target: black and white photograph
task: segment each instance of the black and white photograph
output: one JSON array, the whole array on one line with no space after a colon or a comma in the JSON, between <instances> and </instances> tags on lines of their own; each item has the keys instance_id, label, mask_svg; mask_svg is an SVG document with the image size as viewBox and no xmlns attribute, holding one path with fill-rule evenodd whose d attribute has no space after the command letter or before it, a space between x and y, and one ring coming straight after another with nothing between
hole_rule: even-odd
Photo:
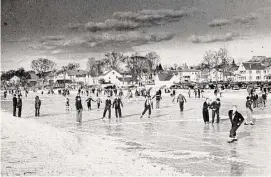
<instances>
[{"instance_id":1,"label":"black and white photograph","mask_svg":"<svg viewBox=\"0 0 271 177\"><path fill-rule=\"evenodd\" d=\"M1 0L1 128L1 176L271 176L271 105L269 100L271 92L271 0Z\"/></svg>"}]
</instances>

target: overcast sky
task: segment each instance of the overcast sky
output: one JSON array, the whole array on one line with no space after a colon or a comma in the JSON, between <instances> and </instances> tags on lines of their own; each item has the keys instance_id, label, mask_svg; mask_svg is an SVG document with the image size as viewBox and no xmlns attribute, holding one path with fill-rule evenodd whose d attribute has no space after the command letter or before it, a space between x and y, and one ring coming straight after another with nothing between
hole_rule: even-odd
<instances>
[{"instance_id":1,"label":"overcast sky","mask_svg":"<svg viewBox=\"0 0 271 177\"><path fill-rule=\"evenodd\" d=\"M229 50L229 54L238 61L247 60L256 55L271 56L271 0L55 0L2 0L2 19L1 24L2 34L2 52L1 69L5 70L23 67L30 70L30 64L33 59L44 57L53 60L60 65L73 61L79 62L83 70L87 59L91 57L102 58L105 52L114 50L128 54L135 52L144 53L153 51L158 53L161 57L163 64L179 63L198 64L202 59L206 50L215 50L221 47L225 47Z\"/></svg>"}]
</instances>

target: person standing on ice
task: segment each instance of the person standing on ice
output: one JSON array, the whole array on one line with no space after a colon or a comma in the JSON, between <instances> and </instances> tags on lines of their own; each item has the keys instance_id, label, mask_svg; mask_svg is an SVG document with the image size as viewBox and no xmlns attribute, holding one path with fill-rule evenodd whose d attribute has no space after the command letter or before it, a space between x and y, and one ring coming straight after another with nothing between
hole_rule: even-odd
<instances>
[{"instance_id":1,"label":"person standing on ice","mask_svg":"<svg viewBox=\"0 0 271 177\"><path fill-rule=\"evenodd\" d=\"M237 132L237 130L240 126L244 120L243 116L237 111L237 106L233 106L232 110L230 110L228 114L232 125L230 132L230 136L229 134L230 140L229 139L228 143L233 143L231 142L237 141L236 130Z\"/></svg>"},{"instance_id":2,"label":"person standing on ice","mask_svg":"<svg viewBox=\"0 0 271 177\"><path fill-rule=\"evenodd\" d=\"M181 112L183 112L184 104L184 102L187 102L185 97L180 93L177 98L177 103L179 103L179 107Z\"/></svg>"},{"instance_id":3,"label":"person standing on ice","mask_svg":"<svg viewBox=\"0 0 271 177\"><path fill-rule=\"evenodd\" d=\"M111 107L112 105L111 100L109 95L105 102L105 106L102 119L105 118L107 111L109 112L108 117L110 120L111 118Z\"/></svg>"},{"instance_id":4,"label":"person standing on ice","mask_svg":"<svg viewBox=\"0 0 271 177\"><path fill-rule=\"evenodd\" d=\"M116 97L113 102L113 106L111 107L115 108L115 112L116 118L122 117L121 107L123 107L123 104L120 97Z\"/></svg>"},{"instance_id":5,"label":"person standing on ice","mask_svg":"<svg viewBox=\"0 0 271 177\"><path fill-rule=\"evenodd\" d=\"M143 110L142 114L140 118L142 118L146 112L147 111L148 111L148 115L149 113L148 118L150 118L151 114L152 104L152 100L150 95L148 95L146 101L145 99L144 108L144 112Z\"/></svg>"},{"instance_id":6,"label":"person standing on ice","mask_svg":"<svg viewBox=\"0 0 271 177\"><path fill-rule=\"evenodd\" d=\"M218 99L217 97L216 101L213 101L210 107L211 107L212 111L212 123L214 123L215 114L217 116L217 120L216 123L219 123L220 119L219 114L219 110L221 106L220 101L219 97Z\"/></svg>"},{"instance_id":7,"label":"person standing on ice","mask_svg":"<svg viewBox=\"0 0 271 177\"><path fill-rule=\"evenodd\" d=\"M251 101L249 96L247 96L246 107L247 118L245 124L243 125L250 125L248 124L253 125L254 125L252 121L252 111L253 113L252 105L252 101Z\"/></svg>"},{"instance_id":8,"label":"person standing on ice","mask_svg":"<svg viewBox=\"0 0 271 177\"><path fill-rule=\"evenodd\" d=\"M82 121L82 114L83 108L81 99L80 94L80 92L78 92L78 94L75 99L76 114L76 121L79 123L83 122Z\"/></svg>"},{"instance_id":9,"label":"person standing on ice","mask_svg":"<svg viewBox=\"0 0 271 177\"><path fill-rule=\"evenodd\" d=\"M40 112L41 100L40 101L39 96L36 96L35 99L35 117L39 117L40 116Z\"/></svg>"},{"instance_id":10,"label":"person standing on ice","mask_svg":"<svg viewBox=\"0 0 271 177\"><path fill-rule=\"evenodd\" d=\"M16 114L17 110L16 112L17 106L17 101L16 94L14 94L13 99L13 116L16 117Z\"/></svg>"},{"instance_id":11,"label":"person standing on ice","mask_svg":"<svg viewBox=\"0 0 271 177\"><path fill-rule=\"evenodd\" d=\"M17 103L18 113L18 117L21 117L22 107L22 101L21 96L19 93Z\"/></svg>"},{"instance_id":12,"label":"person standing on ice","mask_svg":"<svg viewBox=\"0 0 271 177\"><path fill-rule=\"evenodd\" d=\"M91 110L91 101L94 101L92 97L91 96L86 100L87 104L88 110Z\"/></svg>"},{"instance_id":13,"label":"person standing on ice","mask_svg":"<svg viewBox=\"0 0 271 177\"><path fill-rule=\"evenodd\" d=\"M191 89L189 87L188 91L189 99L191 96Z\"/></svg>"},{"instance_id":14,"label":"person standing on ice","mask_svg":"<svg viewBox=\"0 0 271 177\"><path fill-rule=\"evenodd\" d=\"M68 112L70 109L70 103L69 98L66 98L66 102L65 107L66 105L66 111Z\"/></svg>"},{"instance_id":15,"label":"person standing on ice","mask_svg":"<svg viewBox=\"0 0 271 177\"><path fill-rule=\"evenodd\" d=\"M203 104L203 119L205 124L208 123L209 123L209 105L210 107L209 103L209 99L207 97L205 101Z\"/></svg>"},{"instance_id":16,"label":"person standing on ice","mask_svg":"<svg viewBox=\"0 0 271 177\"><path fill-rule=\"evenodd\" d=\"M100 103L101 105L102 101L100 97L98 97L96 101L97 103L97 107L99 110L100 107Z\"/></svg>"},{"instance_id":17,"label":"person standing on ice","mask_svg":"<svg viewBox=\"0 0 271 177\"><path fill-rule=\"evenodd\" d=\"M176 97L176 93L175 89L173 89L172 94L173 99L172 102L174 102Z\"/></svg>"},{"instance_id":18,"label":"person standing on ice","mask_svg":"<svg viewBox=\"0 0 271 177\"><path fill-rule=\"evenodd\" d=\"M152 100L155 96L156 100L156 109L159 109L160 107L160 102L162 99L161 94L161 90L159 89L153 97Z\"/></svg>"}]
</instances>

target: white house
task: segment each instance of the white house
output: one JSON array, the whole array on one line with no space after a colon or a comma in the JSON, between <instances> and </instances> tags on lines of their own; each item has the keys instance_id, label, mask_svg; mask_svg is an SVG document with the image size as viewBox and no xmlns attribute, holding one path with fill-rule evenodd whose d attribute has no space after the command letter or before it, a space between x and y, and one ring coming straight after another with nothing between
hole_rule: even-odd
<instances>
[{"instance_id":1,"label":"white house","mask_svg":"<svg viewBox=\"0 0 271 177\"><path fill-rule=\"evenodd\" d=\"M265 75L267 75L267 71L265 66L258 62L247 62L240 64L240 65L236 73L237 75L237 81L264 81L265 79Z\"/></svg>"},{"instance_id":2,"label":"white house","mask_svg":"<svg viewBox=\"0 0 271 177\"><path fill-rule=\"evenodd\" d=\"M155 86L159 86L159 87L163 86L167 86L168 87L176 83L179 83L180 80L178 76L178 73L174 72L176 73L168 72L170 73L160 73L156 74L155 79Z\"/></svg>"},{"instance_id":3,"label":"white house","mask_svg":"<svg viewBox=\"0 0 271 177\"><path fill-rule=\"evenodd\" d=\"M215 82L219 81L223 81L224 79L223 72L219 71L216 69L212 69L209 74L209 81L215 81Z\"/></svg>"},{"instance_id":4,"label":"white house","mask_svg":"<svg viewBox=\"0 0 271 177\"><path fill-rule=\"evenodd\" d=\"M54 76L54 82L60 83L64 83L64 79L66 83L83 83L87 85L94 85L96 84L94 78L85 71L80 69L76 69L78 70L68 70L67 72L61 71L63 72L60 72Z\"/></svg>"},{"instance_id":5,"label":"white house","mask_svg":"<svg viewBox=\"0 0 271 177\"><path fill-rule=\"evenodd\" d=\"M199 82L200 80L201 75L201 71L200 70L190 69L182 69L184 70L180 70L179 73L180 81L183 82Z\"/></svg>"},{"instance_id":6,"label":"white house","mask_svg":"<svg viewBox=\"0 0 271 177\"><path fill-rule=\"evenodd\" d=\"M14 76L8 81L12 84L18 84L20 82L20 78L16 76Z\"/></svg>"},{"instance_id":7,"label":"white house","mask_svg":"<svg viewBox=\"0 0 271 177\"><path fill-rule=\"evenodd\" d=\"M104 79L105 82L110 82L112 84L117 85L121 85L121 83L120 78L124 78L123 77L120 73L115 70L111 70L107 72L106 71L103 75L102 73L99 77L98 76L99 80Z\"/></svg>"},{"instance_id":8,"label":"white house","mask_svg":"<svg viewBox=\"0 0 271 177\"><path fill-rule=\"evenodd\" d=\"M269 67L267 67L264 72L265 74L264 79L267 81L271 81L271 66Z\"/></svg>"}]
</instances>

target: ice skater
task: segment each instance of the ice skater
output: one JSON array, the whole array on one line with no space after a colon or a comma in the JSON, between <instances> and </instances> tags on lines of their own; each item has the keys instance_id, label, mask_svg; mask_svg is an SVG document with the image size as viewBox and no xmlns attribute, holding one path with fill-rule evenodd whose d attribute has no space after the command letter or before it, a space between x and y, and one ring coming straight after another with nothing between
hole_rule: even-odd
<instances>
[{"instance_id":1,"label":"ice skater","mask_svg":"<svg viewBox=\"0 0 271 177\"><path fill-rule=\"evenodd\" d=\"M78 94L75 99L76 114L76 121L79 123L83 122L82 121L82 116L83 108L81 99L80 94L80 92L78 92Z\"/></svg>"},{"instance_id":2,"label":"ice skater","mask_svg":"<svg viewBox=\"0 0 271 177\"><path fill-rule=\"evenodd\" d=\"M191 89L189 87L188 93L190 99L191 96Z\"/></svg>"},{"instance_id":3,"label":"ice skater","mask_svg":"<svg viewBox=\"0 0 271 177\"><path fill-rule=\"evenodd\" d=\"M95 102L91 96L86 100L87 104L88 110L91 110L91 103L92 101Z\"/></svg>"},{"instance_id":4,"label":"ice skater","mask_svg":"<svg viewBox=\"0 0 271 177\"><path fill-rule=\"evenodd\" d=\"M69 98L66 98L66 103L65 104L67 113L70 109L70 102Z\"/></svg>"},{"instance_id":5,"label":"ice skater","mask_svg":"<svg viewBox=\"0 0 271 177\"><path fill-rule=\"evenodd\" d=\"M19 93L17 103L18 113L18 117L21 117L22 107L22 101L21 96Z\"/></svg>"},{"instance_id":6,"label":"ice skater","mask_svg":"<svg viewBox=\"0 0 271 177\"><path fill-rule=\"evenodd\" d=\"M203 119L205 124L209 123L209 105L210 107L209 103L209 99L207 97L203 104Z\"/></svg>"},{"instance_id":7,"label":"ice skater","mask_svg":"<svg viewBox=\"0 0 271 177\"><path fill-rule=\"evenodd\" d=\"M16 94L14 94L13 99L13 116L16 117L16 115L17 109L16 111L17 107L17 101Z\"/></svg>"},{"instance_id":8,"label":"ice skater","mask_svg":"<svg viewBox=\"0 0 271 177\"><path fill-rule=\"evenodd\" d=\"M219 123L220 121L219 112L221 105L219 97L218 99L217 97L216 101L213 101L210 107L211 107L212 111L212 123L214 123L215 115L217 116L217 120L216 123Z\"/></svg>"},{"instance_id":9,"label":"ice skater","mask_svg":"<svg viewBox=\"0 0 271 177\"><path fill-rule=\"evenodd\" d=\"M39 117L40 115L41 99L40 101L39 96L36 96L35 99L35 117Z\"/></svg>"},{"instance_id":10,"label":"ice skater","mask_svg":"<svg viewBox=\"0 0 271 177\"><path fill-rule=\"evenodd\" d=\"M248 124L253 125L254 125L252 121L252 111L253 113L252 105L252 101L251 101L249 96L247 96L246 100L247 98L246 105L246 110L247 118L244 124L245 125L250 125Z\"/></svg>"},{"instance_id":11,"label":"ice skater","mask_svg":"<svg viewBox=\"0 0 271 177\"><path fill-rule=\"evenodd\" d=\"M172 102L174 102L176 97L176 91L174 90L172 91L172 95L173 99Z\"/></svg>"},{"instance_id":12,"label":"ice skater","mask_svg":"<svg viewBox=\"0 0 271 177\"><path fill-rule=\"evenodd\" d=\"M184 102L187 102L185 97L180 93L178 96L177 101L178 104L179 102L179 107L181 112L183 112L184 104Z\"/></svg>"},{"instance_id":13,"label":"ice skater","mask_svg":"<svg viewBox=\"0 0 271 177\"><path fill-rule=\"evenodd\" d=\"M152 100L150 95L148 95L146 101L145 99L144 108L144 112L143 110L142 114L140 118L144 118L143 117L147 110L148 112L148 118L150 118L151 114L152 104Z\"/></svg>"},{"instance_id":14,"label":"ice skater","mask_svg":"<svg viewBox=\"0 0 271 177\"><path fill-rule=\"evenodd\" d=\"M267 93L263 91L262 94L263 102L263 106L266 107L267 97Z\"/></svg>"},{"instance_id":15,"label":"ice skater","mask_svg":"<svg viewBox=\"0 0 271 177\"><path fill-rule=\"evenodd\" d=\"M105 106L102 119L104 119L106 115L106 114L108 110L109 115L108 113L108 118L111 119L111 107L112 105L111 100L109 95L105 102Z\"/></svg>"},{"instance_id":16,"label":"ice skater","mask_svg":"<svg viewBox=\"0 0 271 177\"><path fill-rule=\"evenodd\" d=\"M161 94L161 90L158 90L155 95L154 95L152 99L155 97L156 99L156 109L159 109L160 107L160 102L162 99Z\"/></svg>"},{"instance_id":17,"label":"ice skater","mask_svg":"<svg viewBox=\"0 0 271 177\"><path fill-rule=\"evenodd\" d=\"M232 110L230 110L228 114L229 116L229 118L231 122L232 126L231 128L229 138L230 136L230 140L228 140L228 143L233 143L231 142L237 141L236 130L237 132L237 130L240 126L244 120L243 116L237 111L237 106L233 106Z\"/></svg>"},{"instance_id":18,"label":"ice skater","mask_svg":"<svg viewBox=\"0 0 271 177\"><path fill-rule=\"evenodd\" d=\"M96 101L97 103L97 108L99 109L102 102L101 98L99 96Z\"/></svg>"},{"instance_id":19,"label":"ice skater","mask_svg":"<svg viewBox=\"0 0 271 177\"><path fill-rule=\"evenodd\" d=\"M116 97L113 102L113 106L111 107L115 108L115 112L116 118L121 118L122 116L121 106L122 108L123 106L123 105L122 101L120 97Z\"/></svg>"}]
</instances>

